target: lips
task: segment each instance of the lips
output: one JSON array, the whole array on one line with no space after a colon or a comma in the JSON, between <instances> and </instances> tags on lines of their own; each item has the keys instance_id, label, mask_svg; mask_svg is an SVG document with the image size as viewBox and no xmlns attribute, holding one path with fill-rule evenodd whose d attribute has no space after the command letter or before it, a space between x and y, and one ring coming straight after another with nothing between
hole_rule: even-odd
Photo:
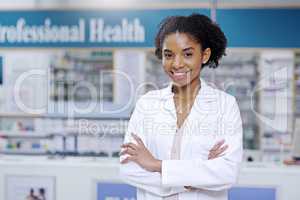
<instances>
[{"instance_id":1,"label":"lips","mask_svg":"<svg viewBox=\"0 0 300 200\"><path fill-rule=\"evenodd\" d=\"M189 71L171 71L172 76L174 80L181 80L186 79L191 71L192 70L187 70Z\"/></svg>"}]
</instances>

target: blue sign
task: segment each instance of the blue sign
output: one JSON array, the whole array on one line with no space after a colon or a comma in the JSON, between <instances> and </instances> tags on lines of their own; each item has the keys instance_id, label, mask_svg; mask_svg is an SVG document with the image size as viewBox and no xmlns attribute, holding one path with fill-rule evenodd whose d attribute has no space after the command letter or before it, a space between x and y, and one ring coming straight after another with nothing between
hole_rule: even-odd
<instances>
[{"instance_id":1,"label":"blue sign","mask_svg":"<svg viewBox=\"0 0 300 200\"><path fill-rule=\"evenodd\" d=\"M97 200L136 200L136 188L132 186L126 184L116 183L97 183ZM234 187L229 190L228 195L228 200L254 200L252 199L259 200L276 200L276 188L271 188L265 187L267 188L257 187Z\"/></svg>"},{"instance_id":2,"label":"blue sign","mask_svg":"<svg viewBox=\"0 0 300 200\"><path fill-rule=\"evenodd\" d=\"M0 11L0 46L5 47L152 47L158 24L164 17L176 14L187 15L200 10L194 9L180 10L127 10L75 11L48 10L40 11ZM208 16L208 9L200 11Z\"/></svg>"},{"instance_id":3,"label":"blue sign","mask_svg":"<svg viewBox=\"0 0 300 200\"><path fill-rule=\"evenodd\" d=\"M20 11L16 10L8 11L0 11L0 47L108 47L153 47L155 35L158 29L158 25L163 18L173 15L189 15L193 13L201 13L210 16L210 9L152 9L150 10L93 10L89 11L55 10L36 10ZM300 8L293 9L217 9L217 21L227 36L230 47L263 47L300 48Z\"/></svg>"},{"instance_id":4,"label":"blue sign","mask_svg":"<svg viewBox=\"0 0 300 200\"><path fill-rule=\"evenodd\" d=\"M136 188L132 186L126 184L118 183L97 183L97 200L136 200Z\"/></svg>"},{"instance_id":5,"label":"blue sign","mask_svg":"<svg viewBox=\"0 0 300 200\"><path fill-rule=\"evenodd\" d=\"M228 199L231 200L272 200L276 200L276 189L274 188L263 188L245 187L234 187L229 190L229 195Z\"/></svg>"}]
</instances>

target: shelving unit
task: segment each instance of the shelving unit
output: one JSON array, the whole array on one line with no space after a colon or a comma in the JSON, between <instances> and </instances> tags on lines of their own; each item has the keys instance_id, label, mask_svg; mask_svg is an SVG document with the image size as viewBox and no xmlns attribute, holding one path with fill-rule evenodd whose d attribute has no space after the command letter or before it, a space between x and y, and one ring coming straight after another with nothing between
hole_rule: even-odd
<instances>
[{"instance_id":1,"label":"shelving unit","mask_svg":"<svg viewBox=\"0 0 300 200\"><path fill-rule=\"evenodd\" d=\"M50 84L51 92L50 99L54 101L72 101L76 102L95 101L100 101L113 102L114 80L112 72L113 68L113 53L109 51L66 51L59 55L54 55L51 61L50 68L51 76ZM88 87L94 89L96 93L92 95Z\"/></svg>"},{"instance_id":2,"label":"shelving unit","mask_svg":"<svg viewBox=\"0 0 300 200\"><path fill-rule=\"evenodd\" d=\"M258 86L260 94L260 111L257 116L259 119L260 140L261 144L260 148L262 156L262 160L268 162L283 162L284 159L289 158L292 144L292 140L294 117L294 95L296 94L294 91L294 52L292 51L268 51L260 53L259 64L259 81Z\"/></svg>"},{"instance_id":3,"label":"shelving unit","mask_svg":"<svg viewBox=\"0 0 300 200\"><path fill-rule=\"evenodd\" d=\"M8 123L4 118L1 119L0 142L0 153L9 154L36 155L59 155L64 156L68 155L73 156L102 156L106 157L111 156L118 156L119 150L119 146L121 145L128 123L128 118L110 118L89 119L79 118L75 119L61 118L48 118L44 117L26 118L11 118L14 122L14 124L4 125ZM30 127L26 129L22 129L25 123L30 124ZM20 126L16 126L17 123Z\"/></svg>"},{"instance_id":4,"label":"shelving unit","mask_svg":"<svg viewBox=\"0 0 300 200\"><path fill-rule=\"evenodd\" d=\"M294 88L295 98L295 102L294 106L295 110L295 117L300 117L300 53L296 53L295 56L295 65L294 76L295 84Z\"/></svg>"},{"instance_id":5,"label":"shelving unit","mask_svg":"<svg viewBox=\"0 0 300 200\"><path fill-rule=\"evenodd\" d=\"M115 78L112 72L114 68L114 55L112 51L96 50L91 49L73 50L66 49L62 50L27 53L32 57L35 55L37 60L44 60L38 65L39 69L47 71L48 85L50 89L50 93L44 92L39 95L48 100L46 113L40 114L33 114L7 109L1 109L0 116L0 154L27 155L45 155L107 157L118 156L119 150L132 108L123 109L119 112L114 112L123 106L115 103ZM67 109L75 110L71 105L83 105L88 102L96 102L97 106L93 111L86 113L75 112L70 114ZM33 65L32 60L28 60L23 66L17 64L15 70L13 64L10 71L18 70L20 73L27 70L27 66ZM105 109L101 110L102 105ZM90 88L95 91L89 91ZM33 80L30 84L34 84Z\"/></svg>"}]
</instances>

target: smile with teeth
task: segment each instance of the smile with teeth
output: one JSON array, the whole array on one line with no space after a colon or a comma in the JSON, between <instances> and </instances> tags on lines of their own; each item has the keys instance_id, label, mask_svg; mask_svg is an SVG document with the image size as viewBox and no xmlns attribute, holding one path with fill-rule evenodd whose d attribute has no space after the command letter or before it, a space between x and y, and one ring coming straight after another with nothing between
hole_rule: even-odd
<instances>
[{"instance_id":1,"label":"smile with teeth","mask_svg":"<svg viewBox=\"0 0 300 200\"><path fill-rule=\"evenodd\" d=\"M186 77L188 74L189 73L192 71L190 70L186 71L182 72L184 71L177 72L175 71L171 71L172 74L175 79L181 79L186 78Z\"/></svg>"}]
</instances>

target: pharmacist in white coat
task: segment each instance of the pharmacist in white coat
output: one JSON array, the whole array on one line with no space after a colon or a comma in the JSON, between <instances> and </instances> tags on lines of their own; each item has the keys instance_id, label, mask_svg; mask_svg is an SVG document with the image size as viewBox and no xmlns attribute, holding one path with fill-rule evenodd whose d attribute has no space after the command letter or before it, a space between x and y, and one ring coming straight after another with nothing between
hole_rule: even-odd
<instances>
[{"instance_id":1,"label":"pharmacist in white coat","mask_svg":"<svg viewBox=\"0 0 300 200\"><path fill-rule=\"evenodd\" d=\"M242 123L238 106L234 97L210 86L200 78L200 73L204 66L217 68L219 59L225 54L226 39L220 28L204 15L194 14L186 17L182 16L169 17L163 21L156 37L156 55L162 59L163 66L165 71L172 81L169 86L163 89L149 92L140 98L131 117L121 152L120 176L127 183L137 187L137 200L227 200L227 190L236 182L242 157Z\"/></svg>"}]
</instances>

